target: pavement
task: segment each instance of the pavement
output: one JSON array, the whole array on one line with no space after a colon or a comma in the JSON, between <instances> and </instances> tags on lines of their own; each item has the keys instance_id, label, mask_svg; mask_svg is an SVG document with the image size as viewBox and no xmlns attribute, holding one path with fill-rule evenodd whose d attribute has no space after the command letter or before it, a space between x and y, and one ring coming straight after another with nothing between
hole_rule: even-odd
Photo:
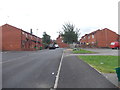
<instances>
[{"instance_id":1,"label":"pavement","mask_svg":"<svg viewBox=\"0 0 120 90\"><path fill-rule=\"evenodd\" d=\"M66 50L64 55L68 57L69 56L74 56L85 55L83 56L90 55L107 55L118 56L119 54L118 55L119 50L115 49L104 49L92 48L94 49L88 48L81 48L89 51L98 52L95 54L74 54L72 53L72 49L68 49ZM98 71L100 73L108 80L115 85L119 87L120 87L120 83L119 85L120 82L118 82L117 74L115 73L102 73Z\"/></svg>"},{"instance_id":2,"label":"pavement","mask_svg":"<svg viewBox=\"0 0 120 90\"><path fill-rule=\"evenodd\" d=\"M2 87L5 88L50 88L56 86L58 87L56 88L115 88L117 87L106 78L101 74L98 72L93 68L86 63L76 57L77 56L69 55L72 52L68 49L64 51L64 55L63 52L64 49L57 48L59 49L51 50L32 51L28 51L10 52L2 52L2 63L1 61L2 67Z\"/></svg>"},{"instance_id":3,"label":"pavement","mask_svg":"<svg viewBox=\"0 0 120 90\"><path fill-rule=\"evenodd\" d=\"M64 57L62 66L59 79L58 88L113 88L117 87L110 82L102 75L96 71L96 70L92 68L87 64L81 60L80 60L75 56L70 56L68 57Z\"/></svg>"},{"instance_id":4,"label":"pavement","mask_svg":"<svg viewBox=\"0 0 120 90\"><path fill-rule=\"evenodd\" d=\"M101 73L105 78L106 76L106 80L107 79L115 85L117 86L120 86L120 85L118 85L118 79L116 73Z\"/></svg>"}]
</instances>

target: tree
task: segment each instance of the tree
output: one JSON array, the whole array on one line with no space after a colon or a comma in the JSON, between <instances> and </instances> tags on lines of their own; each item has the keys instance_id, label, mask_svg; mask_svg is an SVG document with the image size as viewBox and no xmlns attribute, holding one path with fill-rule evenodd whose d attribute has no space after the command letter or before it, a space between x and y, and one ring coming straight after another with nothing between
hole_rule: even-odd
<instances>
[{"instance_id":1,"label":"tree","mask_svg":"<svg viewBox=\"0 0 120 90\"><path fill-rule=\"evenodd\" d=\"M80 29L76 28L75 29L75 25L69 23L65 23L67 24L64 24L62 28L63 30L63 32L59 33L62 35L63 39L64 42L70 44L75 43L73 42L77 43L78 41L79 33Z\"/></svg>"},{"instance_id":2,"label":"tree","mask_svg":"<svg viewBox=\"0 0 120 90\"><path fill-rule=\"evenodd\" d=\"M51 41L50 36L51 35L49 35L45 32L43 32L42 43L44 44L45 48L47 48Z\"/></svg>"}]
</instances>

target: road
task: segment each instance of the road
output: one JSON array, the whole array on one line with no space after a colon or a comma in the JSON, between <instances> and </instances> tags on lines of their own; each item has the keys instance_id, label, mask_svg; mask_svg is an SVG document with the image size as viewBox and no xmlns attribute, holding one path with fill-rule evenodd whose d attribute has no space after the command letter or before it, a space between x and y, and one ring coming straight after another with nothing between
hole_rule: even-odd
<instances>
[{"instance_id":1,"label":"road","mask_svg":"<svg viewBox=\"0 0 120 90\"><path fill-rule=\"evenodd\" d=\"M114 88L116 87L103 76L87 64L81 60L80 60L75 56L67 56L63 54L62 54L64 49L56 49L54 50L47 50L37 51L32 51L26 52L28 51L22 52L23 51L17 52L3 52L2 55L3 60L2 63L2 82L3 88L50 88L55 86L56 84L57 86L57 88ZM59 71L59 75L58 74L58 70ZM56 78L56 75L58 75L58 76ZM56 83L57 78L58 80ZM63 58L60 57L64 56L63 57ZM61 62L61 67L60 65ZM57 69L59 68L60 70Z\"/></svg>"},{"instance_id":2,"label":"road","mask_svg":"<svg viewBox=\"0 0 120 90\"><path fill-rule=\"evenodd\" d=\"M2 56L3 56L2 74L3 78L2 76L3 81L2 79L3 84L3 88L50 88L54 86L54 84L58 68L61 59L62 51L64 50L60 49L55 49L57 50L49 50L33 52L4 52Z\"/></svg>"}]
</instances>

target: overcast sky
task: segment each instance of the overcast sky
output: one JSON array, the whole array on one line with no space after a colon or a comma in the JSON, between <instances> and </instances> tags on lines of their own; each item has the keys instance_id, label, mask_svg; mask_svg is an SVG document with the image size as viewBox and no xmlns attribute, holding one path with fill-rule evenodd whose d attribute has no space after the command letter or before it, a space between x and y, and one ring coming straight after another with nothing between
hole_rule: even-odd
<instances>
[{"instance_id":1,"label":"overcast sky","mask_svg":"<svg viewBox=\"0 0 120 90\"><path fill-rule=\"evenodd\" d=\"M118 32L118 1L120 1L120 0L0 0L0 26L5 24L6 23L22 29L25 31L30 32L31 27L32 28L35 35L42 37L43 32L45 31L50 35L52 39L56 39L58 35L58 33L56 32L62 31L62 25L66 22L70 22L74 24L77 28L80 28L81 36L87 33L89 33L98 29L108 28L116 32ZM38 32L37 30L38 28Z\"/></svg>"}]
</instances>

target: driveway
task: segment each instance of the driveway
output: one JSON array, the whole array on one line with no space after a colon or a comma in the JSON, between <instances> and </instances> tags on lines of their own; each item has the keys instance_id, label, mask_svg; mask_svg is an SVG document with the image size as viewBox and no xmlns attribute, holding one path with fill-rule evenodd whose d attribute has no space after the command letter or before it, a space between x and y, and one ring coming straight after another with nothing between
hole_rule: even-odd
<instances>
[{"instance_id":1,"label":"driveway","mask_svg":"<svg viewBox=\"0 0 120 90\"><path fill-rule=\"evenodd\" d=\"M117 49L105 49L107 48L103 49L94 48L96 49L92 48L94 49L87 48L89 49L84 49L87 50L97 52L102 55L109 55L118 56L118 54L119 50Z\"/></svg>"},{"instance_id":2,"label":"driveway","mask_svg":"<svg viewBox=\"0 0 120 90\"><path fill-rule=\"evenodd\" d=\"M94 49L86 48L82 48L82 49L90 51L97 52L96 54L74 54L70 51L73 49L68 49L66 52L67 57L68 56L72 56L83 55L109 55L118 56L120 51L120 50L114 49L102 49L92 48Z\"/></svg>"}]
</instances>

